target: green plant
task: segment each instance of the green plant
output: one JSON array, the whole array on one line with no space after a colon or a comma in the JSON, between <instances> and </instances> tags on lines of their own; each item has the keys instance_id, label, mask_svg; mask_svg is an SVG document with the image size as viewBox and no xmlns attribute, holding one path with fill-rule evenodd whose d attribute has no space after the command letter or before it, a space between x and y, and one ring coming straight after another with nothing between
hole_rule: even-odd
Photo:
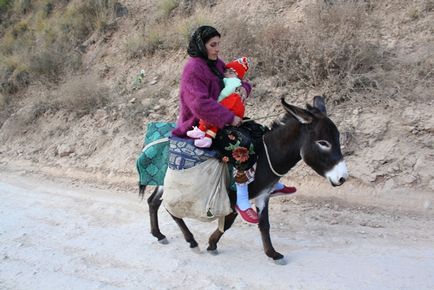
<instances>
[{"instance_id":1,"label":"green plant","mask_svg":"<svg viewBox=\"0 0 434 290\"><path fill-rule=\"evenodd\" d=\"M164 0L159 2L159 7L161 11L162 17L167 18L169 17L173 10L177 8L179 5L179 0Z\"/></svg>"},{"instance_id":2,"label":"green plant","mask_svg":"<svg viewBox=\"0 0 434 290\"><path fill-rule=\"evenodd\" d=\"M15 0L14 3L14 9L17 13L21 14L25 14L29 12L32 8L33 7L32 2L31 0Z\"/></svg>"},{"instance_id":3,"label":"green plant","mask_svg":"<svg viewBox=\"0 0 434 290\"><path fill-rule=\"evenodd\" d=\"M13 2L12 0L0 0L0 14L7 11L10 7Z\"/></svg>"}]
</instances>

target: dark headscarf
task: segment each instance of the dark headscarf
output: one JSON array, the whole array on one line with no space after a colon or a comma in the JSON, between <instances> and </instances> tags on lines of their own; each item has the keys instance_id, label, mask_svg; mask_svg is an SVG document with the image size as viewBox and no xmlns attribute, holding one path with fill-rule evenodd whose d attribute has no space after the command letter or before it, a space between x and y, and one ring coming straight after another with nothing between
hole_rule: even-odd
<instances>
[{"instance_id":1,"label":"dark headscarf","mask_svg":"<svg viewBox=\"0 0 434 290\"><path fill-rule=\"evenodd\" d=\"M215 75L219 78L222 89L224 86L222 73L218 70L216 66L217 60L212 60L208 59L208 56L205 44L207 41L216 36L221 37L220 33L213 27L209 26L200 26L192 35L187 50L188 54L192 57L198 57L202 58L206 60L208 66Z\"/></svg>"}]
</instances>

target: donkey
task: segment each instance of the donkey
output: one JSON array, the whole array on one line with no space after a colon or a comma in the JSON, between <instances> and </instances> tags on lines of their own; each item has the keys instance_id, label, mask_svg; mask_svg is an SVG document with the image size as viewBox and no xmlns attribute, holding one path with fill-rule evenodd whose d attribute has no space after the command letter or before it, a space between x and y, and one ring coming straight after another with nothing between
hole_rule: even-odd
<instances>
[{"instance_id":1,"label":"donkey","mask_svg":"<svg viewBox=\"0 0 434 290\"><path fill-rule=\"evenodd\" d=\"M339 131L333 122L327 117L326 108L323 97L316 96L311 107L308 103L304 109L288 104L282 97L281 101L284 108L287 112L283 118L274 122L270 130L263 137L263 146L255 149L258 155L256 174L254 181L249 184L249 199L254 199L259 217L259 228L261 235L265 254L274 260L276 264L285 264L284 256L275 250L272 244L270 236L270 227L268 209L270 195L276 182L301 160L302 160L316 172L327 179L333 186L340 186L347 180L348 176L347 168L340 148ZM152 235L157 238L160 243L164 244L168 243L167 238L160 231L158 223L158 210L161 204L161 197L163 193L163 186L158 186L148 199L151 228ZM198 244L182 219L172 216L180 228L185 239L192 249L198 249ZM207 250L212 254L217 254L217 244L224 232L217 229L210 236ZM234 222L237 215L236 210L225 217L224 231L228 230ZM232 208L234 208L236 196L235 192L229 192ZM144 192L143 186L139 191L142 196Z\"/></svg>"}]
</instances>

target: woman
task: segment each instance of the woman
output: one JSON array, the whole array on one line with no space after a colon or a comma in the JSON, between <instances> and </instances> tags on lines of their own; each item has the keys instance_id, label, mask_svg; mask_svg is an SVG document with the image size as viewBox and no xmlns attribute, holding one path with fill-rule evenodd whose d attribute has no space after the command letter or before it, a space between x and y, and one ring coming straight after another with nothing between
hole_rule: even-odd
<instances>
[{"instance_id":1,"label":"woman","mask_svg":"<svg viewBox=\"0 0 434 290\"><path fill-rule=\"evenodd\" d=\"M192 34L187 51L190 57L185 64L181 78L180 85L180 104L179 115L176 127L172 132L173 136L186 137L187 132L197 125L200 119L207 123L221 129L226 125L237 126L241 124L241 118L237 116L218 102L218 97L221 91L224 87L223 78L223 74L225 67L224 62L218 58L220 47L220 33L214 28L210 26L201 26ZM258 217L256 213L250 206L248 198L247 184L241 191L237 186L237 204L236 208L241 217L246 221L254 224L258 224ZM287 194L295 192L295 188L291 187L287 187L280 183L277 183L273 195ZM250 94L251 86L246 82L242 82L240 89L240 94L244 99Z\"/></svg>"},{"instance_id":2,"label":"woman","mask_svg":"<svg viewBox=\"0 0 434 290\"><path fill-rule=\"evenodd\" d=\"M186 132L196 125L200 119L221 129L226 125L239 126L242 120L233 113L218 103L217 99L223 87L223 75L225 64L218 56L220 48L220 33L214 28L210 26L200 26L194 33L191 38L188 48L188 53L190 57L185 65L181 78L180 87L180 109L176 127L172 133L176 136L181 137L186 137ZM248 95L251 91L251 87L248 83L242 82L242 94Z\"/></svg>"}]
</instances>

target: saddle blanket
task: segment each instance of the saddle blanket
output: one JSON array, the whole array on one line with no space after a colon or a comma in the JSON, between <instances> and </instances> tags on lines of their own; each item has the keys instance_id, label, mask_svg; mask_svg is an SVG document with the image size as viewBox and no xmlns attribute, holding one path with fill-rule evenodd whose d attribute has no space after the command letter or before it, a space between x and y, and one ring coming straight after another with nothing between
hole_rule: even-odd
<instances>
[{"instance_id":1,"label":"saddle blanket","mask_svg":"<svg viewBox=\"0 0 434 290\"><path fill-rule=\"evenodd\" d=\"M144 140L145 145L142 151L136 161L136 166L139 176L139 185L163 185L165 175L168 167L169 147L169 137L171 136L171 132L175 127L175 123L161 122L150 122L147 126L146 134Z\"/></svg>"}]
</instances>

